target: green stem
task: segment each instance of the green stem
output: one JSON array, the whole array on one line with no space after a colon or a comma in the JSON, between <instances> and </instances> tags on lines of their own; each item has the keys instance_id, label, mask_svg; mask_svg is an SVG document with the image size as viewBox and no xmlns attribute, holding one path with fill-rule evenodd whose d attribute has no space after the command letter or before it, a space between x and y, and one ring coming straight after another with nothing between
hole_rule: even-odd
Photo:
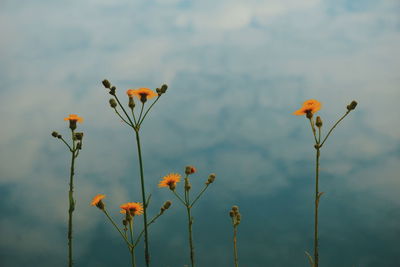
<instances>
[{"instance_id":1,"label":"green stem","mask_svg":"<svg viewBox=\"0 0 400 267\"><path fill-rule=\"evenodd\" d=\"M310 119L309 119L313 134L315 142L318 144L318 141L316 136L316 132L313 120L312 119L311 117Z\"/></svg>"},{"instance_id":2,"label":"green stem","mask_svg":"<svg viewBox=\"0 0 400 267\"><path fill-rule=\"evenodd\" d=\"M113 95L116 100L121 108L122 110L125 114L129 121L132 126L132 128L134 124L126 111L119 100L116 94Z\"/></svg>"},{"instance_id":3,"label":"green stem","mask_svg":"<svg viewBox=\"0 0 400 267\"><path fill-rule=\"evenodd\" d=\"M348 110L333 126L329 131L328 133L320 145L321 148L331 133L340 122L351 112Z\"/></svg>"},{"instance_id":4,"label":"green stem","mask_svg":"<svg viewBox=\"0 0 400 267\"><path fill-rule=\"evenodd\" d=\"M238 261L237 244L237 224L236 226L233 222L234 225L234 233L233 237L234 251L234 261L235 267L238 267ZM231 220L233 221L233 219Z\"/></svg>"},{"instance_id":5,"label":"green stem","mask_svg":"<svg viewBox=\"0 0 400 267\"><path fill-rule=\"evenodd\" d=\"M206 190L208 188L209 184L206 184L206 185L203 189L195 199L190 206L193 207L193 206L201 196Z\"/></svg>"},{"instance_id":6,"label":"green stem","mask_svg":"<svg viewBox=\"0 0 400 267\"><path fill-rule=\"evenodd\" d=\"M171 190L174 194L181 202L182 204L186 206L187 205L185 201L177 194L175 190Z\"/></svg>"},{"instance_id":7,"label":"green stem","mask_svg":"<svg viewBox=\"0 0 400 267\"><path fill-rule=\"evenodd\" d=\"M143 117L139 123L139 127L141 125L147 115L150 110L159 99L160 97L159 95L156 100L152 103L145 113Z\"/></svg>"},{"instance_id":8,"label":"green stem","mask_svg":"<svg viewBox=\"0 0 400 267\"><path fill-rule=\"evenodd\" d=\"M102 210L113 225L118 231L127 244L129 249L133 246L132 245L128 240L126 236L127 235L124 235L114 221L109 215L105 209Z\"/></svg>"},{"instance_id":9,"label":"green stem","mask_svg":"<svg viewBox=\"0 0 400 267\"><path fill-rule=\"evenodd\" d=\"M141 110L139 115L138 120L140 123L142 115L144 108L144 103L142 102ZM139 125L138 125L139 127L141 126Z\"/></svg>"},{"instance_id":10,"label":"green stem","mask_svg":"<svg viewBox=\"0 0 400 267\"><path fill-rule=\"evenodd\" d=\"M114 110L116 113L120 118L120 119L128 125L132 127L134 126L132 125L123 118L116 108L114 108Z\"/></svg>"},{"instance_id":11,"label":"green stem","mask_svg":"<svg viewBox=\"0 0 400 267\"><path fill-rule=\"evenodd\" d=\"M314 228L314 267L318 267L319 262L318 243L318 211L320 194L319 191L319 166L320 150L318 147L316 150L316 173L315 194L315 207Z\"/></svg>"},{"instance_id":12,"label":"green stem","mask_svg":"<svg viewBox=\"0 0 400 267\"><path fill-rule=\"evenodd\" d=\"M70 147L71 153L71 163L70 172L69 193L69 208L68 229L68 267L72 267L73 263L72 248L73 247L72 242L72 236L73 220L72 222L73 216L73 212L75 208L75 201L73 197L73 188L74 190L73 181L74 174L75 154L75 149L74 132L75 131L71 130L72 136L73 145L72 150Z\"/></svg>"},{"instance_id":13,"label":"green stem","mask_svg":"<svg viewBox=\"0 0 400 267\"><path fill-rule=\"evenodd\" d=\"M192 229L193 219L191 215L191 209L187 204L186 209L187 209L188 223L188 230L189 236L190 254L191 266L194 267L195 267L194 254L194 250L192 234Z\"/></svg>"},{"instance_id":14,"label":"green stem","mask_svg":"<svg viewBox=\"0 0 400 267\"><path fill-rule=\"evenodd\" d=\"M144 210L143 217L144 222L145 242L145 258L146 266L149 267L150 265L150 260L148 236L148 231L147 226L148 228L147 219L147 211L146 198L144 180L143 162L142 158L141 149L140 138L139 133L139 129L135 129L137 145L138 156L139 160L140 174L141 182L142 200L144 205L143 206L143 212Z\"/></svg>"},{"instance_id":15,"label":"green stem","mask_svg":"<svg viewBox=\"0 0 400 267\"><path fill-rule=\"evenodd\" d=\"M138 236L135 243L134 242L134 247L136 247L141 238L142 234L143 236L144 230L142 230ZM155 220L163 214L161 212L153 218L148 224L149 227L152 223L154 223Z\"/></svg>"},{"instance_id":16,"label":"green stem","mask_svg":"<svg viewBox=\"0 0 400 267\"><path fill-rule=\"evenodd\" d=\"M135 250L135 246L132 246L130 249L132 265L134 267L136 267L135 253L134 248ZM129 226L131 242L133 244L134 237L133 230L133 217L132 220L129 221Z\"/></svg>"},{"instance_id":17,"label":"green stem","mask_svg":"<svg viewBox=\"0 0 400 267\"><path fill-rule=\"evenodd\" d=\"M61 137L62 138L60 138L65 145L69 148L70 152L74 152L73 151L69 144Z\"/></svg>"}]
</instances>

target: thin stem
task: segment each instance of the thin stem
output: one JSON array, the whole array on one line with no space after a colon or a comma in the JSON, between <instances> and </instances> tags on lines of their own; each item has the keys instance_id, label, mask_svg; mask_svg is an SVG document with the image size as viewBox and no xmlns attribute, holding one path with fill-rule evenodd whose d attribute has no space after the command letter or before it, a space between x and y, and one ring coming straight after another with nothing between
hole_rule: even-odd
<instances>
[{"instance_id":1,"label":"thin stem","mask_svg":"<svg viewBox=\"0 0 400 267\"><path fill-rule=\"evenodd\" d=\"M152 103L145 113L142 119L140 120L139 125L140 126L144 120L150 110L159 99L160 97L159 95L156 100Z\"/></svg>"},{"instance_id":2,"label":"thin stem","mask_svg":"<svg viewBox=\"0 0 400 267\"><path fill-rule=\"evenodd\" d=\"M314 139L316 143L317 145L318 143L316 135L316 132L313 120L312 119L311 117L310 119L309 119L312 130L314 137Z\"/></svg>"},{"instance_id":3,"label":"thin stem","mask_svg":"<svg viewBox=\"0 0 400 267\"><path fill-rule=\"evenodd\" d=\"M171 190L177 198L181 201L184 206L187 206L187 203L177 194L175 190Z\"/></svg>"},{"instance_id":4,"label":"thin stem","mask_svg":"<svg viewBox=\"0 0 400 267\"><path fill-rule=\"evenodd\" d=\"M138 119L139 123L141 120L142 115L144 108L144 104L145 103L141 102L142 104L140 112ZM136 125L140 127L140 123L139 125Z\"/></svg>"},{"instance_id":5,"label":"thin stem","mask_svg":"<svg viewBox=\"0 0 400 267\"><path fill-rule=\"evenodd\" d=\"M118 231L127 244L129 249L130 247L131 249L132 245L128 240L126 236L127 235L124 235L114 221L109 215L105 209L102 210L107 217L113 225Z\"/></svg>"},{"instance_id":6,"label":"thin stem","mask_svg":"<svg viewBox=\"0 0 400 267\"><path fill-rule=\"evenodd\" d=\"M348 110L333 126L329 131L325 138L323 140L320 146L321 148L331 133L338 124L351 112Z\"/></svg>"},{"instance_id":7,"label":"thin stem","mask_svg":"<svg viewBox=\"0 0 400 267\"><path fill-rule=\"evenodd\" d=\"M70 152L73 152L73 150L69 144L61 137L58 139L61 139L64 144L69 148Z\"/></svg>"},{"instance_id":8,"label":"thin stem","mask_svg":"<svg viewBox=\"0 0 400 267\"><path fill-rule=\"evenodd\" d=\"M136 247L141 238L142 234L143 236L144 230L142 230L138 236L134 244L134 247ZM150 221L148 224L149 227L152 223L154 223L156 219L162 215L161 211L158 215L157 215L151 220Z\"/></svg>"},{"instance_id":9,"label":"thin stem","mask_svg":"<svg viewBox=\"0 0 400 267\"><path fill-rule=\"evenodd\" d=\"M134 248L135 250L135 246L132 246L130 249L132 265L134 267L136 267L135 253ZM131 242L133 244L134 237L133 228L133 217L132 220L129 221L129 227Z\"/></svg>"},{"instance_id":10,"label":"thin stem","mask_svg":"<svg viewBox=\"0 0 400 267\"><path fill-rule=\"evenodd\" d=\"M208 188L209 184L206 184L206 185L203 189L195 199L190 206L193 207L193 206L201 196L206 190Z\"/></svg>"},{"instance_id":11,"label":"thin stem","mask_svg":"<svg viewBox=\"0 0 400 267\"><path fill-rule=\"evenodd\" d=\"M72 236L73 220L72 222L73 216L73 212L75 208L75 201L73 197L73 188L74 190L73 181L74 174L75 154L75 145L74 134L74 130L71 130L72 135L72 139L73 145L72 150L70 147L71 153L71 164L70 171L69 192L69 208L68 229L68 267L72 267L73 263L72 256ZM65 143L64 139L62 139Z\"/></svg>"},{"instance_id":12,"label":"thin stem","mask_svg":"<svg viewBox=\"0 0 400 267\"><path fill-rule=\"evenodd\" d=\"M189 238L190 254L191 266L194 267L195 267L194 254L194 250L192 234L192 229L193 219L191 215L191 208L188 206L186 206L188 219L188 230Z\"/></svg>"},{"instance_id":13,"label":"thin stem","mask_svg":"<svg viewBox=\"0 0 400 267\"><path fill-rule=\"evenodd\" d=\"M131 113L134 120L134 124L135 122L134 126L136 127L138 125L135 114L134 113L134 108L129 108L131 109Z\"/></svg>"},{"instance_id":14,"label":"thin stem","mask_svg":"<svg viewBox=\"0 0 400 267\"><path fill-rule=\"evenodd\" d=\"M133 125L133 123L131 119L122 105L118 98L116 94L113 95L116 100L121 108L125 114L129 121L133 128L134 123Z\"/></svg>"},{"instance_id":15,"label":"thin stem","mask_svg":"<svg viewBox=\"0 0 400 267\"><path fill-rule=\"evenodd\" d=\"M145 256L146 266L149 267L150 265L150 260L148 236L147 213L146 196L145 192L144 179L143 162L141 152L141 147L139 133L139 129L135 129L137 145L138 156L139 160L140 171L141 185L143 208L144 213L143 214L144 225L145 237Z\"/></svg>"},{"instance_id":16,"label":"thin stem","mask_svg":"<svg viewBox=\"0 0 400 267\"><path fill-rule=\"evenodd\" d=\"M114 110L116 113L120 118L120 119L128 125L132 127L134 126L132 125L123 118L120 114L116 108L114 108Z\"/></svg>"},{"instance_id":17,"label":"thin stem","mask_svg":"<svg viewBox=\"0 0 400 267\"><path fill-rule=\"evenodd\" d=\"M316 150L316 173L315 194L315 207L314 228L314 267L318 267L319 262L318 243L318 211L320 194L319 191L319 166L320 150L318 147Z\"/></svg>"},{"instance_id":18,"label":"thin stem","mask_svg":"<svg viewBox=\"0 0 400 267\"><path fill-rule=\"evenodd\" d=\"M233 239L234 249L234 261L235 267L238 267L238 261L237 244L237 225L234 224L234 221L232 217L232 221L234 229Z\"/></svg>"}]
</instances>

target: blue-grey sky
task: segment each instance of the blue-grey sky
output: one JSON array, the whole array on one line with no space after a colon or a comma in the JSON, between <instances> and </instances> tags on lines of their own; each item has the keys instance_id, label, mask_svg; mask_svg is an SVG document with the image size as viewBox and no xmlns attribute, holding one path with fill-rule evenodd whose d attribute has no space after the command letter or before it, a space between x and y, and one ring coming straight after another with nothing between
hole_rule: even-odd
<instances>
[{"instance_id":1,"label":"blue-grey sky","mask_svg":"<svg viewBox=\"0 0 400 267\"><path fill-rule=\"evenodd\" d=\"M125 92L128 88L146 87L155 88L166 82L170 87L143 124L142 137L148 191L154 195L150 213L156 213L166 199L175 200L168 190L157 189L159 178L170 172L181 172L189 163L199 168L192 180L194 191L199 190L209 173L216 172L217 180L194 210L194 237L199 266L232 266L231 227L228 212L233 204L239 205L243 218L239 231L239 261L244 267L271 266L309 266L303 251L312 251L313 220L314 152L311 132L306 119L291 115L307 99L314 98L324 103L321 112L325 131L344 113L346 105L353 99L359 102L357 109L346 118L326 143L321 156L321 191L325 192L320 205L320 257L322 266L394 267L399 265L400 207L399 190L400 131L397 108L400 96L400 2L396 0L263 0L245 0L194 1L184 0L110 1L106 0L56 1L0 1L0 125L0 266L65 266L69 153L61 143L49 135L53 130L68 135L67 125L62 119L71 113L80 114L86 121L78 128L85 132L84 148L76 165L75 266L129 266L129 257L123 243L99 211L88 204L96 193L106 193L108 209L118 218L118 205L128 201L140 201L137 160L133 133L120 122L108 105L109 96L100 83L106 77L117 86L120 97L126 101ZM173 207L151 229L151 250L155 267L173 267L188 264L187 241L184 208L174 201ZM136 254L142 264L142 246Z\"/></svg>"}]
</instances>

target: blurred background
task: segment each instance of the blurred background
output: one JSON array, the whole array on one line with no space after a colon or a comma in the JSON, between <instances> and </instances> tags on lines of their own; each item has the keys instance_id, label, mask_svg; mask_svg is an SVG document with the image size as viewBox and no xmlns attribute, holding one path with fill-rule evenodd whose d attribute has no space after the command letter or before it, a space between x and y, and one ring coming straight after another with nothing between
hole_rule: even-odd
<instances>
[{"instance_id":1,"label":"blurred background","mask_svg":"<svg viewBox=\"0 0 400 267\"><path fill-rule=\"evenodd\" d=\"M400 50L400 2L395 0L242 0L196 1L184 0L110 1L106 0L38 1L0 0L0 125L0 266L66 266L67 248L67 199L70 154L62 143L50 136L53 129L68 137L68 124L62 119L71 113L83 116L86 121L77 128L85 133L83 149L76 164L75 191L77 205L74 215L74 258L76 266L129 266L130 260L124 243L99 210L88 205L97 193L107 194L106 205L116 220L120 221L119 204L130 201L141 201L136 145L133 132L120 121L108 105L109 95L100 82L106 77L116 86L120 98L127 102L125 89L142 87L155 88L166 82L170 87L146 119L141 131L147 190L153 196L149 214L155 214L166 199L175 203L150 229L153 267L178 267L189 263L185 210L168 190L156 188L160 178L171 172L183 173L186 165L195 165L199 171L192 178L193 192L200 191L210 172L217 173L217 179L193 210L195 247L198 266L232 266L232 229L228 213L232 205L238 205L242 214L238 237L239 266L252 267L310 266L304 252L313 250L314 151L312 134L307 119L291 115L306 99L315 98L324 104L319 114L323 118L325 132L346 110L346 105L355 99L360 103L335 131L322 150L320 189L325 192L320 204L320 266L399 267L400 208L399 187L400 128L398 119ZM137 249L138 266L143 266L143 245Z\"/></svg>"}]
</instances>

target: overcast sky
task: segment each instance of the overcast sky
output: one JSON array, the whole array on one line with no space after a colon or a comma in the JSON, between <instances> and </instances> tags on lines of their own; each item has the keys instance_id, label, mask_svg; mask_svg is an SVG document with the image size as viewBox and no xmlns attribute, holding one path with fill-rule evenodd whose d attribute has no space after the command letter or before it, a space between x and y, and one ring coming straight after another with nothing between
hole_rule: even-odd
<instances>
[{"instance_id":1,"label":"overcast sky","mask_svg":"<svg viewBox=\"0 0 400 267\"><path fill-rule=\"evenodd\" d=\"M72 112L86 119L79 127L85 134L84 148L76 163L75 266L129 266L129 256L123 243L99 211L88 205L94 194L104 193L110 212L118 219L118 206L124 202L141 200L134 135L115 115L108 105L109 96L100 81L107 77L116 87L119 95L126 103L125 89L142 87L155 88L166 82L170 87L141 127L147 188L154 195L150 211L154 215L166 199L175 200L168 190L157 189L159 178L170 172L183 172L185 165L192 164L199 170L193 177L193 191L200 190L209 173L215 172L218 178L194 210L194 237L199 266L232 266L230 218L227 213L233 204L239 205L243 218L239 231L239 259L242 266L309 266L303 251L312 251L313 220L314 154L312 134L306 118L291 115L306 99L317 99L324 105L319 113L323 120L325 132L346 111L345 106L355 99L360 103L335 131L324 147L321 158L321 191L326 192L321 201L320 256L322 266L393 267L399 262L400 211L399 186L400 128L398 106L400 94L400 2L396 0L263 0L210 0L194 1L184 0L110 1L106 0L54 1L0 0L0 125L0 266L65 266L66 250L67 195L70 156L64 145L49 135L54 130L68 136L68 125L62 119ZM182 266L189 263L184 208L174 201L173 207L151 228L151 250L155 267ZM142 264L142 246L136 254Z\"/></svg>"}]
</instances>

